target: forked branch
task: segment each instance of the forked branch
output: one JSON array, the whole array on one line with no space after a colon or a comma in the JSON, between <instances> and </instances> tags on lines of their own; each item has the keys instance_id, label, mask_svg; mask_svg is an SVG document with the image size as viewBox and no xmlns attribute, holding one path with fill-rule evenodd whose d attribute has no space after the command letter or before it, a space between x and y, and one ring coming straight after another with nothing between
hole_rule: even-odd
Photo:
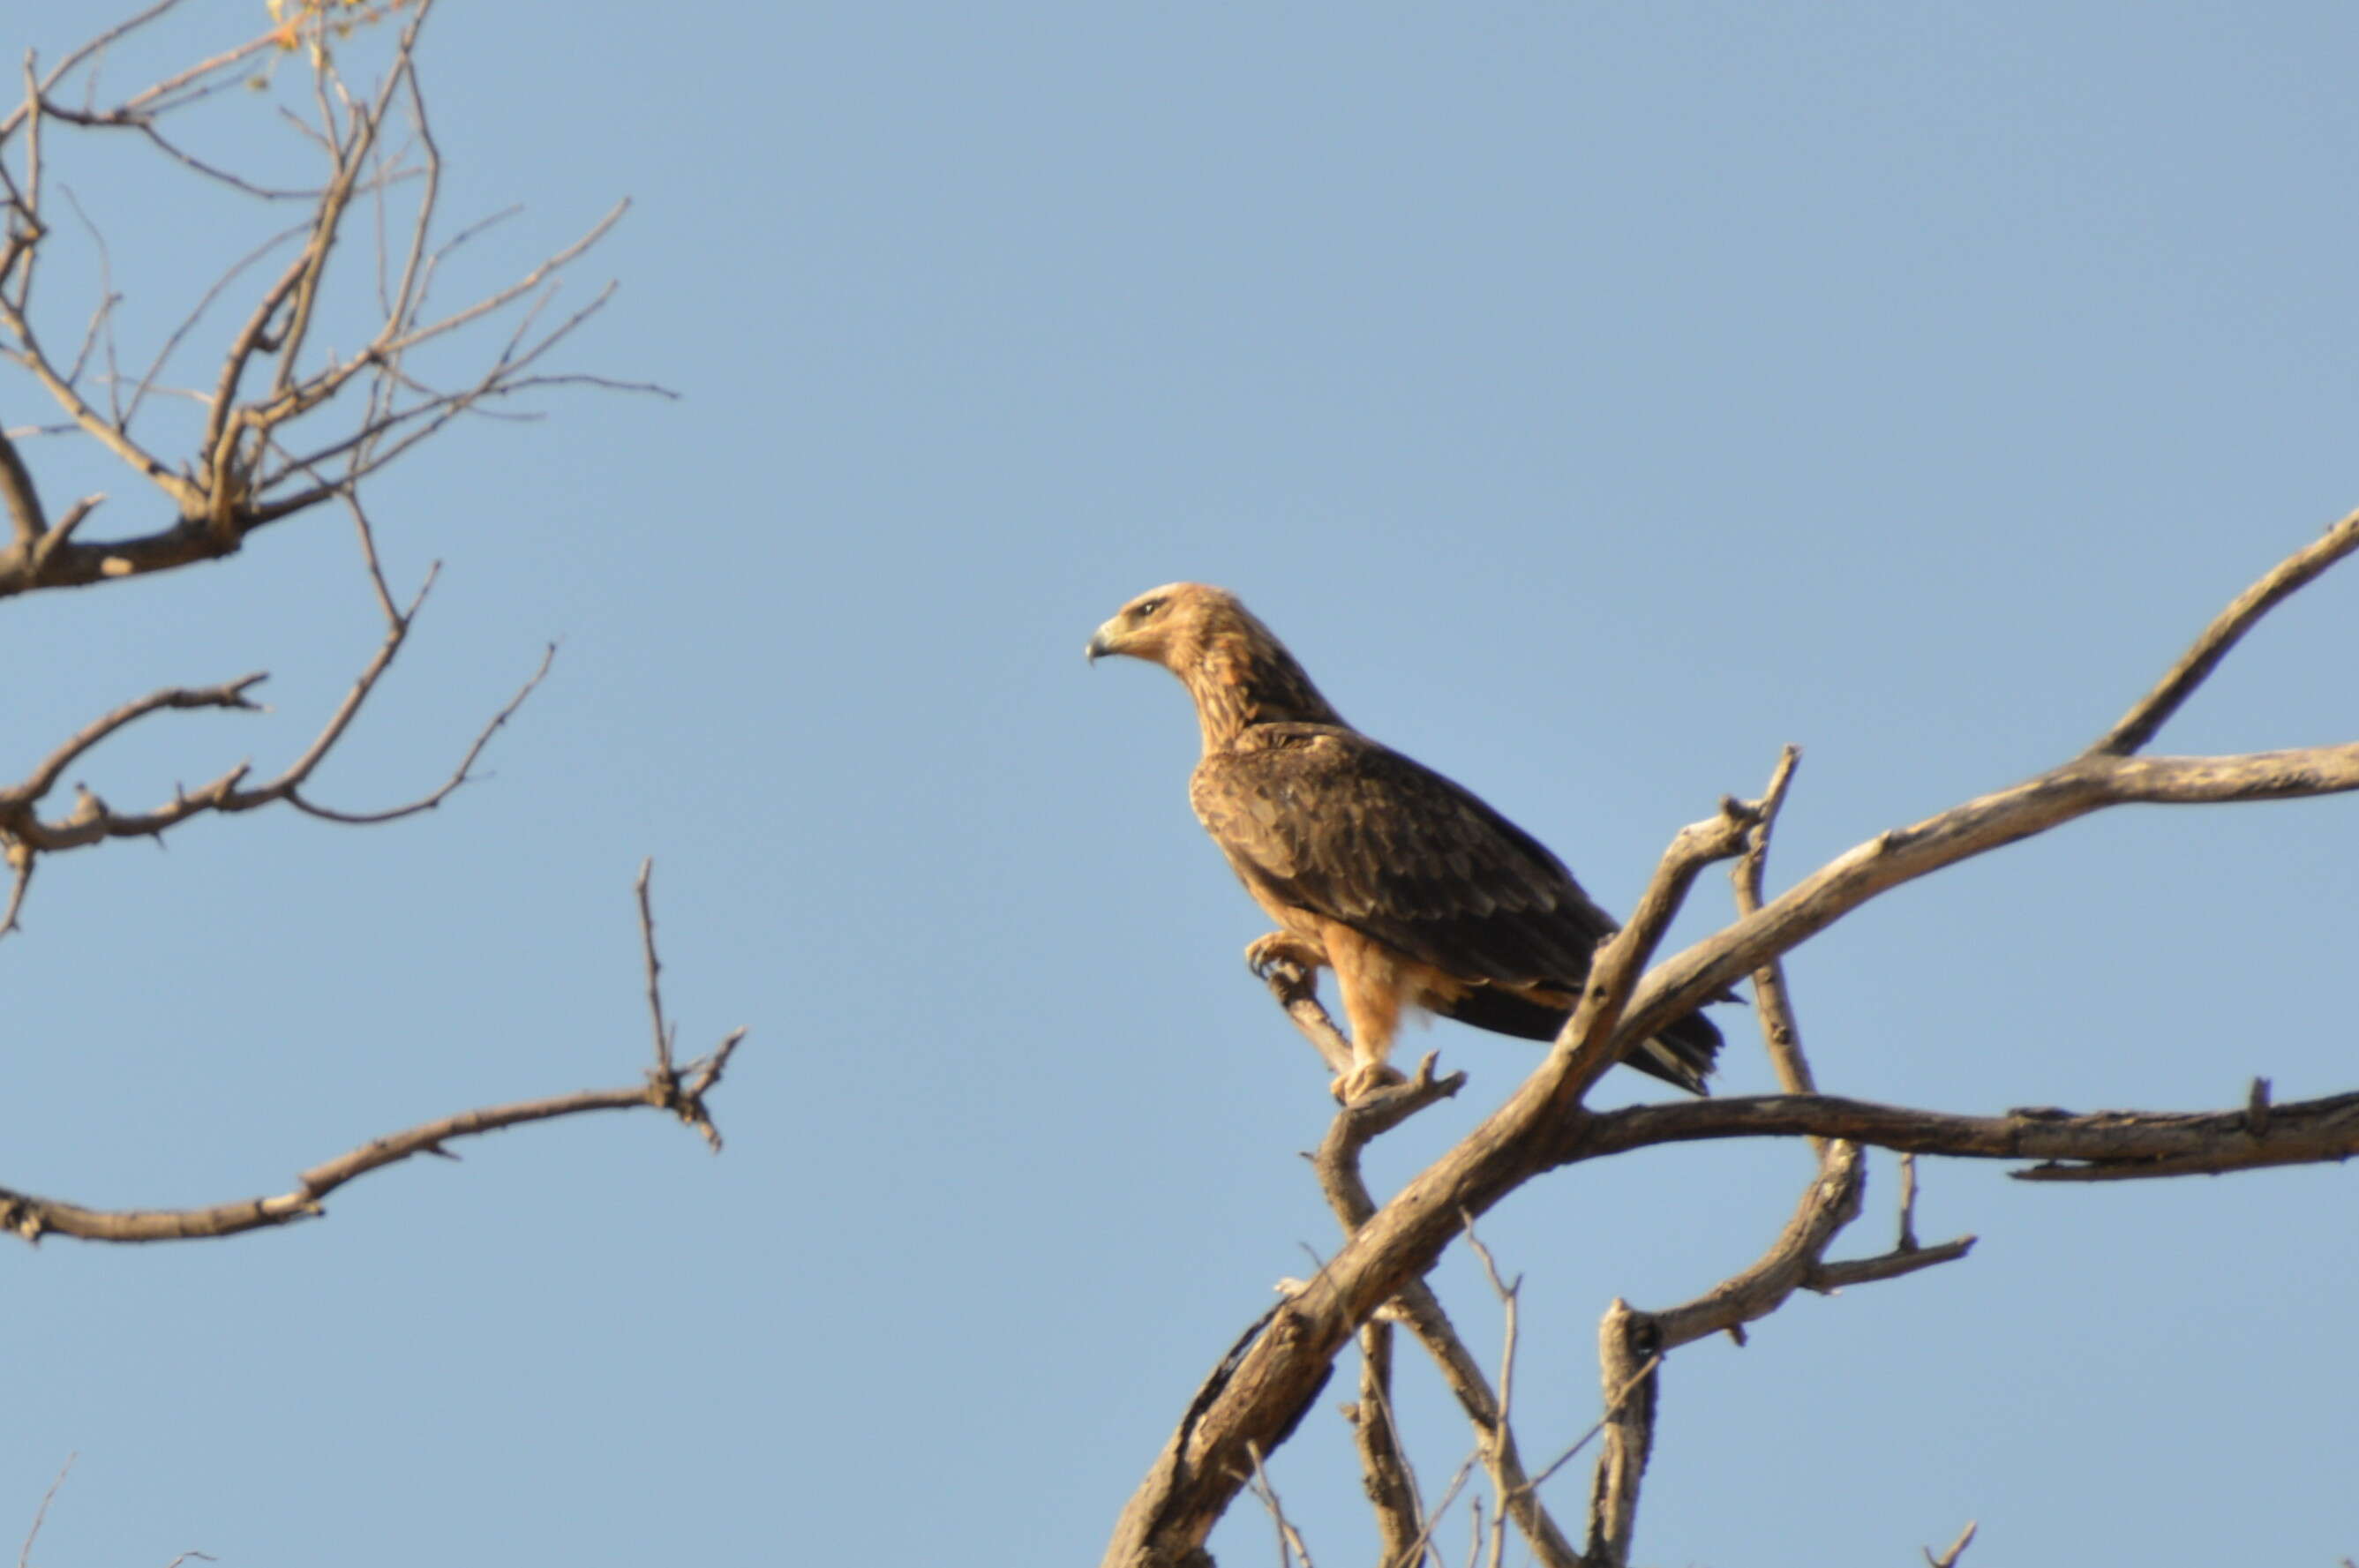
<instances>
[{"instance_id":1,"label":"forked branch","mask_svg":"<svg viewBox=\"0 0 2359 1568\"><path fill-rule=\"evenodd\" d=\"M476 301L436 313L429 305L440 264L476 231L440 239L440 168L414 53L434 0L401 0L408 15L373 92L352 91L323 33L310 39L315 123L304 129L327 163L318 188L303 192L267 189L197 158L165 135L160 124L175 112L248 76L248 57L289 41L284 27L215 55L109 107L71 107L75 73L94 70L103 49L80 49L42 77L27 73L24 102L0 120L0 180L9 220L0 249L0 354L22 369L81 434L104 447L162 495L172 520L146 532L103 541L76 536L95 498L50 520L24 456L0 434L0 495L11 529L0 554L0 596L143 576L233 554L256 531L337 499L455 419L539 388L575 384L667 395L661 387L541 369L544 359L604 304L612 286L568 315L549 310L561 275L610 231L627 203L618 204L578 240ZM246 197L300 199L310 208L304 222L243 258L200 297L129 392L114 372L113 297L102 297L82 333L106 341L103 391L92 389L86 351L65 358L47 342L32 289L50 227L44 214L43 135L58 130L90 135L135 131L183 168ZM176 463L135 427L158 380L234 280L285 242L293 253L254 293L198 393L205 425L193 450ZM379 237L375 314L353 317L349 287L331 294L332 268L361 197L407 187L417 192L407 232ZM409 362L418 349L504 317L511 324L479 372L439 389ZM359 341L349 353L322 352L314 346L332 330ZM110 34L124 38L176 8L164 3ZM314 10L299 25L317 32L331 23Z\"/></svg>"},{"instance_id":2,"label":"forked branch","mask_svg":"<svg viewBox=\"0 0 2359 1568\"><path fill-rule=\"evenodd\" d=\"M1987 1119L1897 1108L1810 1093L1588 1112L1582 1103L1590 1087L1626 1051L1888 889L2111 806L2301 798L2359 790L2359 740L2292 751L2206 757L2132 756L2264 611L2359 547L2359 514L2354 513L2241 597L2099 746L2037 777L1864 842L1708 939L1638 975L1686 888L1703 863L1739 853L1767 806L1727 802L1718 818L1681 831L1626 926L1601 949L1575 1012L1546 1060L1492 1117L1362 1222L1321 1272L1266 1317L1218 1367L1117 1524L1106 1563L1172 1565L1194 1553L1261 1455L1285 1441L1356 1327L1429 1270L1468 1216L1478 1216L1532 1176L1557 1165L1669 1141L1743 1135L1840 1140L1907 1151L2047 1162L2021 1174L2041 1180L2118 1179L2344 1159L2359 1152L2359 1095L2204 1114L2022 1112ZM1743 1290L1701 1303L1675 1328L1708 1332L1741 1320L1745 1302L1807 1286L1892 1277L1962 1253L1970 1239L1842 1265L1817 1257L1851 1205L1823 1182L1797 1211L1796 1227ZM1608 1510L1593 1548L1626 1549L1626 1526ZM1642 1433L1619 1440L1643 1462Z\"/></svg>"},{"instance_id":3,"label":"forked branch","mask_svg":"<svg viewBox=\"0 0 2359 1568\"><path fill-rule=\"evenodd\" d=\"M206 708L261 711L248 694L266 677L258 673L211 687L165 688L114 708L54 748L19 783L0 789L0 846L15 875L11 897L0 922L0 937L15 931L38 858L122 838L158 838L201 814L234 815L281 803L310 816L342 824L379 824L432 809L470 780L493 736L508 721L548 673L555 651L552 644L517 691L484 726L443 783L424 795L388 808L360 813L322 806L305 794L306 787L348 730L399 653L436 579L431 568L407 607L395 604L385 586L365 514L353 506L369 578L386 623L377 650L303 752L273 778L248 784L252 764L241 762L194 790L176 788L170 799L147 811L120 811L87 790L77 789L75 806L62 814L44 815L45 804L74 765L103 741L146 717L172 709Z\"/></svg>"}]
</instances>

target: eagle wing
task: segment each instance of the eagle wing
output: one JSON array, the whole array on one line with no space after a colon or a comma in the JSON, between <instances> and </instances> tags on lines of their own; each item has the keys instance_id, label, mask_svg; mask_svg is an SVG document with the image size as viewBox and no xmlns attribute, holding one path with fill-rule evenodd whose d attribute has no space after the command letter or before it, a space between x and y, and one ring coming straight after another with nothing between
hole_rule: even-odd
<instances>
[{"instance_id":1,"label":"eagle wing","mask_svg":"<svg viewBox=\"0 0 2359 1568\"><path fill-rule=\"evenodd\" d=\"M1233 746L1204 757L1191 782L1191 804L1240 876L1264 903L1305 909L1336 921L1450 976L1472 982L1575 989L1588 972L1596 945L1618 927L1546 848L1461 785L1351 729L1314 723L1252 726Z\"/></svg>"}]
</instances>

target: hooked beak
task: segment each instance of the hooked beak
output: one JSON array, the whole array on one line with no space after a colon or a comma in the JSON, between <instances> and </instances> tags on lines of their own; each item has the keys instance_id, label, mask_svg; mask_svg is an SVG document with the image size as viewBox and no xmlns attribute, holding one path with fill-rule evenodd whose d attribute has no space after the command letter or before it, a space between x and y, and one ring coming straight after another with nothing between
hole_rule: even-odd
<instances>
[{"instance_id":1,"label":"hooked beak","mask_svg":"<svg viewBox=\"0 0 2359 1568\"><path fill-rule=\"evenodd\" d=\"M1106 629L1103 626L1090 638L1085 650L1087 662L1093 665L1101 657L1115 654L1117 650L1109 637Z\"/></svg>"}]
</instances>

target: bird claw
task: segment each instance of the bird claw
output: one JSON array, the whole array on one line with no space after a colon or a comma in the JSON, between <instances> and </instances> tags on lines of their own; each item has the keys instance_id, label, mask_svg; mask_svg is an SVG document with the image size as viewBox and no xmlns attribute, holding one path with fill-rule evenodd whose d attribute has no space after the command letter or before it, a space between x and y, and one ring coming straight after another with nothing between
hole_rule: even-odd
<instances>
[{"instance_id":1,"label":"bird claw","mask_svg":"<svg viewBox=\"0 0 2359 1568\"><path fill-rule=\"evenodd\" d=\"M1272 932L1248 944L1245 953L1245 960L1254 976L1267 984L1275 975L1294 985L1299 985L1324 959L1311 951L1299 939L1283 932Z\"/></svg>"},{"instance_id":2,"label":"bird claw","mask_svg":"<svg viewBox=\"0 0 2359 1568\"><path fill-rule=\"evenodd\" d=\"M1407 1077L1399 1071L1381 1062L1358 1063L1349 1071L1336 1077L1331 1086L1333 1098L1346 1107L1408 1082Z\"/></svg>"}]
</instances>

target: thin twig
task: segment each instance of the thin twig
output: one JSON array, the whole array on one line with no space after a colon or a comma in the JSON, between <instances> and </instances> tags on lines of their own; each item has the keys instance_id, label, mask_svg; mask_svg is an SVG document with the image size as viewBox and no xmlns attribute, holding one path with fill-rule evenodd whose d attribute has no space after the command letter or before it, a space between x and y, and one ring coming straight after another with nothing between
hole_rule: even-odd
<instances>
[{"instance_id":1,"label":"thin twig","mask_svg":"<svg viewBox=\"0 0 2359 1568\"><path fill-rule=\"evenodd\" d=\"M1543 1568L1581 1568L1580 1554L1542 1504L1537 1490L1538 1481L1525 1475L1513 1430L1504 1422L1495 1395L1484 1370L1467 1347L1429 1285L1421 1279L1406 1284L1387 1310L1415 1336L1435 1364L1475 1431L1478 1455L1486 1455L1509 1482L1505 1509Z\"/></svg>"},{"instance_id":2,"label":"thin twig","mask_svg":"<svg viewBox=\"0 0 2359 1568\"><path fill-rule=\"evenodd\" d=\"M661 967L656 946L650 890L652 856L643 860L634 886L638 905L648 1006L652 1022L655 1055L658 1073L672 1074L673 1036L664 1016L659 979Z\"/></svg>"},{"instance_id":3,"label":"thin twig","mask_svg":"<svg viewBox=\"0 0 2359 1568\"><path fill-rule=\"evenodd\" d=\"M2315 544L2283 561L2235 599L2204 629L2188 651L2124 717L2089 749L2088 755L2125 757L2142 750L2242 638L2271 609L2359 546L2359 512L2330 526Z\"/></svg>"},{"instance_id":4,"label":"thin twig","mask_svg":"<svg viewBox=\"0 0 2359 1568\"><path fill-rule=\"evenodd\" d=\"M1977 1532L1978 1525L1977 1521L1969 1521L1962 1533L1946 1552L1936 1557L1929 1548L1923 1551L1930 1568L1953 1568Z\"/></svg>"},{"instance_id":5,"label":"thin twig","mask_svg":"<svg viewBox=\"0 0 2359 1568\"><path fill-rule=\"evenodd\" d=\"M585 1091L470 1110L387 1134L303 1172L288 1193L192 1208L164 1210L100 1210L0 1187L0 1227L35 1243L50 1234L123 1243L217 1238L321 1217L326 1196L361 1176L420 1155L445 1155L449 1143L529 1123L596 1112L648 1108L668 1112L696 1130L717 1151L721 1141L704 1098L718 1085L723 1066L747 1033L741 1028L725 1036L711 1055L689 1065L689 1083L663 1059L635 1087Z\"/></svg>"},{"instance_id":6,"label":"thin twig","mask_svg":"<svg viewBox=\"0 0 2359 1568\"><path fill-rule=\"evenodd\" d=\"M1310 1552L1299 1531L1286 1516L1283 1507L1266 1473L1259 1448L1256 1444L1251 1451L1253 1463L1253 1485L1258 1497L1268 1511L1276 1526L1282 1568L1299 1558L1303 1568L1313 1568Z\"/></svg>"},{"instance_id":7,"label":"thin twig","mask_svg":"<svg viewBox=\"0 0 2359 1568\"><path fill-rule=\"evenodd\" d=\"M547 644L532 674L481 729L449 776L430 793L401 805L370 812L345 811L320 806L299 792L299 778L284 792L286 800L306 815L342 825L367 826L387 823L435 809L454 792L474 779L473 768L495 734L509 722L549 674L558 651L556 643Z\"/></svg>"},{"instance_id":8,"label":"thin twig","mask_svg":"<svg viewBox=\"0 0 2359 1568\"><path fill-rule=\"evenodd\" d=\"M493 404L529 391L575 386L675 395L653 384L580 373L538 374L533 367L601 308L605 290L553 327L542 321L550 283L611 231L628 203L619 205L516 280L433 320L423 314L435 265L484 227L473 224L440 246L434 234L440 161L415 65L416 40L433 5L418 0L395 44L389 67L365 101L354 98L326 55L316 55L310 81L319 124L309 133L330 166L316 192L277 190L194 157L158 129L157 118L239 79L240 61L273 46L277 31L208 59L112 107L72 111L53 96L71 63L37 81L27 65L24 103L7 123L25 125L24 180L0 165L18 221L0 246L0 334L76 428L98 441L163 492L174 513L170 524L147 535L83 545L60 530L28 527L22 505L12 505L16 544L0 551L0 596L38 589L93 584L178 568L233 552L257 528L303 513L397 459L465 412L521 417ZM264 286L220 358L195 460L176 468L134 436L131 426L174 358L224 290L283 237L234 265L166 338L136 384L108 375L111 418L77 388L80 367L53 361L38 337L30 307L44 189L40 135L49 122L97 130L131 129L201 175L249 193L311 200L302 243L280 274ZM357 353L317 367L305 362L321 319L327 268L355 196L376 197L414 177L422 182L397 278L382 288L384 314ZM479 380L404 407L405 352L522 305L522 319ZM359 381L367 388L345 433L295 436L294 427ZM419 168L385 144L386 119L398 100L415 124ZM332 460L344 469L337 482L282 490L295 475ZM103 332L112 364L114 319L105 287L85 339ZM271 380L254 394L249 372L267 358ZM293 452L284 465L265 475L267 460ZM96 58L87 47L70 60Z\"/></svg>"},{"instance_id":9,"label":"thin twig","mask_svg":"<svg viewBox=\"0 0 2359 1568\"><path fill-rule=\"evenodd\" d=\"M5 914L0 915L0 938L21 930L21 912L27 895L38 857L12 838L0 833L0 843L5 843L6 859L11 868L11 888Z\"/></svg>"},{"instance_id":10,"label":"thin twig","mask_svg":"<svg viewBox=\"0 0 2359 1568\"><path fill-rule=\"evenodd\" d=\"M1511 1496L1526 1482L1520 1474L1511 1474L1506 1460L1512 1450L1514 1375L1519 1334L1518 1310L1521 1276L1512 1282L1504 1279L1489 1249L1479 1239L1472 1214L1465 1216L1465 1240L1478 1260L1501 1305L1504 1321L1496 1397L1496 1419L1482 1454L1499 1505L1493 1518L1489 1546L1492 1568L1499 1568Z\"/></svg>"},{"instance_id":11,"label":"thin twig","mask_svg":"<svg viewBox=\"0 0 2359 1568\"><path fill-rule=\"evenodd\" d=\"M29 1568L32 1548L43 1527L49 1511L78 1456L78 1453L71 1453L67 1458L43 1495L20 1548L17 1568Z\"/></svg>"},{"instance_id":12,"label":"thin twig","mask_svg":"<svg viewBox=\"0 0 2359 1568\"><path fill-rule=\"evenodd\" d=\"M1505 1509L1546 1568L1581 1568L1579 1556L1525 1479L1514 1436L1488 1379L1425 1281L1412 1278L1385 1309L1385 1315L1408 1328L1434 1360L1475 1429L1479 1454L1505 1483ZM1456 1087L1463 1076L1435 1079L1436 1054L1429 1053L1409 1082L1356 1100L1340 1109L1313 1161L1321 1186L1347 1237L1376 1212L1360 1171L1359 1156L1368 1141ZM1326 1014L1311 1000L1316 1024L1326 1024ZM1312 1022L1296 1015L1296 1022L1310 1033ZM1430 1539L1430 1527L1419 1530L1420 1541Z\"/></svg>"},{"instance_id":13,"label":"thin twig","mask_svg":"<svg viewBox=\"0 0 2359 1568\"><path fill-rule=\"evenodd\" d=\"M1470 1455L1458 1469L1438 1502L1428 1513L1422 1530L1407 1555L1406 1562L1415 1563L1422 1556L1430 1540L1433 1531L1470 1477L1478 1463L1477 1455Z\"/></svg>"},{"instance_id":14,"label":"thin twig","mask_svg":"<svg viewBox=\"0 0 2359 1568\"><path fill-rule=\"evenodd\" d=\"M1537 1489L1578 1454L1604 1430L1607 1421L1645 1379L1658 1369L1662 1362L1661 1352L1656 1352L1614 1392L1608 1401L1605 1412L1568 1447L1527 1483L1528 1488Z\"/></svg>"}]
</instances>

